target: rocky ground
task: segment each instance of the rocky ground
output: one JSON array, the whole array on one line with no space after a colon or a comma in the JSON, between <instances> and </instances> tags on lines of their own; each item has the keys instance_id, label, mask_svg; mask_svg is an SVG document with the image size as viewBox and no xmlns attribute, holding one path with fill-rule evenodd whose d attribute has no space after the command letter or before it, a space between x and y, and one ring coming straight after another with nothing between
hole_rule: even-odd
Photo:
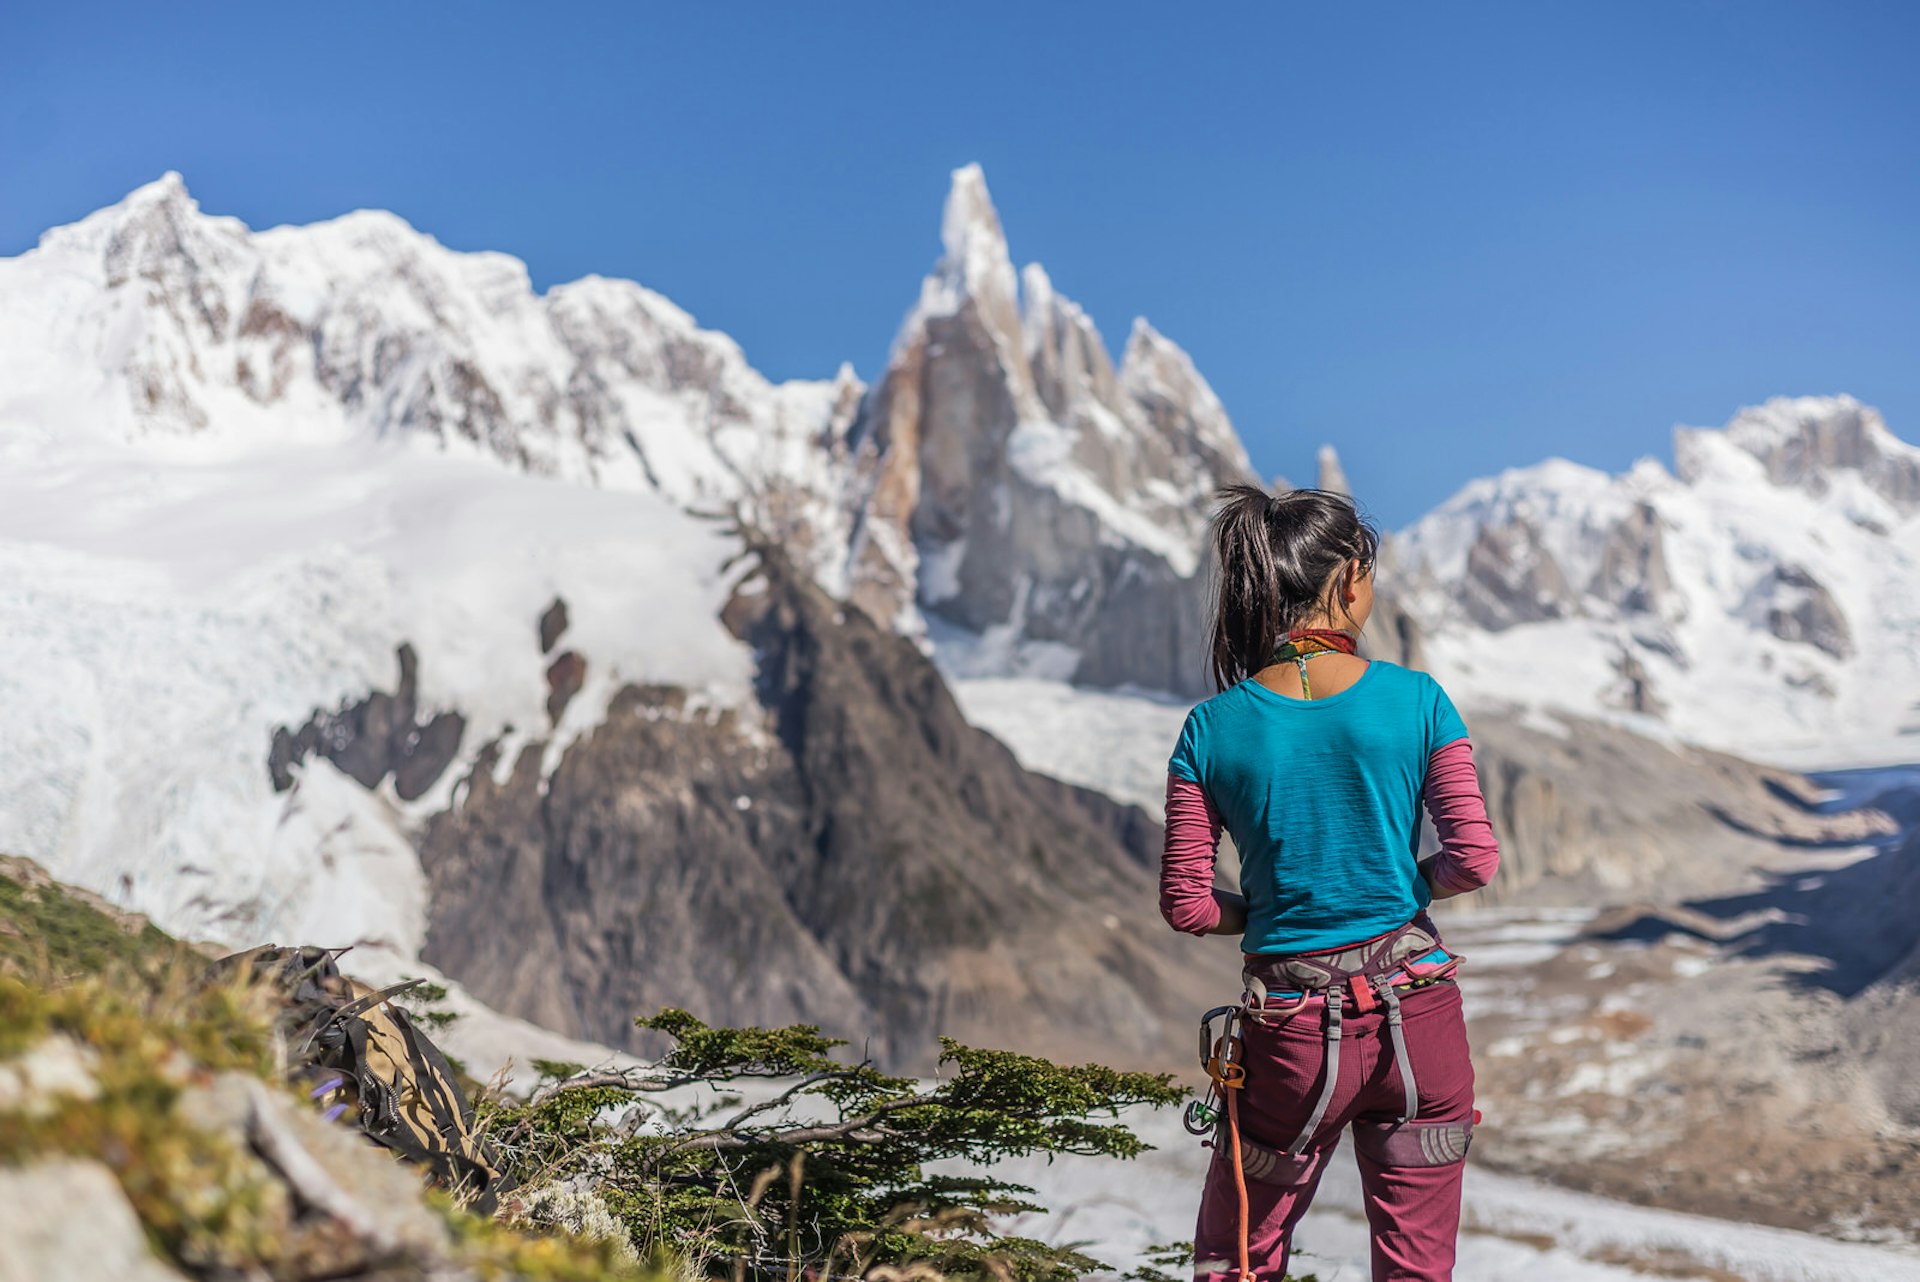
<instances>
[{"instance_id":1,"label":"rocky ground","mask_svg":"<svg viewBox=\"0 0 1920 1282\"><path fill-rule=\"evenodd\" d=\"M1864 1240L1914 1240L1920 1211L1920 1114L1909 1071L1920 1052L1920 996L1910 918L1920 885L1920 837L1908 813L1920 795L1909 779L1856 775L1826 777L1836 795L1809 808L1811 818L1861 816L1860 801L1902 821L1875 842L1787 847L1784 861L1730 892L1663 904L1639 903L1603 909L1510 909L1454 914L1448 935L1471 959L1465 973L1486 1129L1475 1158L1494 1169L1525 1172L1629 1201Z\"/></svg>"},{"instance_id":2,"label":"rocky ground","mask_svg":"<svg viewBox=\"0 0 1920 1282\"><path fill-rule=\"evenodd\" d=\"M1470 958L1466 990L1484 1122L1474 1159L1491 1170L1527 1174L1632 1203L1873 1241L1910 1240L1920 1215L1920 1129L1892 1110L1859 1060L1844 1051L1849 1011L1843 999L1808 983L1804 957L1741 957L1738 947L1676 928L1654 939L1609 938L1619 914L1546 916L1511 911L1455 925L1449 935Z\"/></svg>"}]
</instances>

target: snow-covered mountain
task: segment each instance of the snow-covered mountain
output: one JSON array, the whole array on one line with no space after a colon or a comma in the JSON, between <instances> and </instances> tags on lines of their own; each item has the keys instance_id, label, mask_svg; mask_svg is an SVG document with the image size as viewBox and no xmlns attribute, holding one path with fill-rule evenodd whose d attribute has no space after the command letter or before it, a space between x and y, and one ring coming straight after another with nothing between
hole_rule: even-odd
<instances>
[{"instance_id":1,"label":"snow-covered mountain","mask_svg":"<svg viewBox=\"0 0 1920 1282\"><path fill-rule=\"evenodd\" d=\"M1249 474L1245 454L1217 399L1182 351L1139 320L1117 373L1092 322L1030 264L1019 287L980 170L956 171L943 225L945 252L904 324L883 380L870 393L845 365L831 380L769 383L726 336L703 329L667 299L632 282L590 277L536 295L521 262L501 254L452 252L388 213L361 211L317 225L252 232L235 219L204 215L173 173L74 225L47 232L38 248L0 267L0 458L33 460L84 441L142 445L176 458L221 457L256 447L400 440L600 489L655 492L682 509L739 509L802 556L824 586L912 635L923 632L922 607L970 633L992 632L990 655L1044 655L1049 672L1103 682L1197 689L1184 631L1118 641L1113 620L1150 614L1194 591L1198 538L1215 485Z\"/></svg>"},{"instance_id":2,"label":"snow-covered mountain","mask_svg":"<svg viewBox=\"0 0 1920 1282\"><path fill-rule=\"evenodd\" d=\"M1029 1012L1040 1040L1086 1035L1124 1055L1158 1043L1157 1021L1188 1004L1193 965L1147 924L1153 903L1135 821L1110 802L1025 775L1000 747L966 727L915 645L859 630L859 612L821 608L810 592L850 593L873 535L879 479L920 476L921 459L966 449L964 414L919 429L919 455L873 427L876 401L847 370L831 381L771 384L728 341L637 284L589 279L536 295L513 259L451 252L385 213L260 232L202 213L171 174L0 265L0 690L11 728L0 749L0 849L22 852L189 935L373 941L386 968L424 954L490 1001L573 1031L617 1040L647 1002L693 1002L723 1020L822 1022L908 1060L932 1047L930 1031L1004 1030L1008 1004ZM1208 482L1191 480L1188 511L1127 506L1066 467L1052 510L1123 566L1134 534L1169 547L1156 522L1201 520ZM1224 418L1178 350L1158 341L1136 378L1169 424ZM961 171L952 206L994 227L977 171ZM884 620L923 640L918 575ZM1041 933L1032 919L1065 876L1086 891ZM1055 871L1029 869L996 824L1046 843ZM942 264L950 307L969 317L977 278ZM774 545L810 582L768 570L752 541ZM739 965L673 968L709 946ZM498 934L505 885L515 885L513 938ZM1015 506L1030 515L1049 499L1029 483ZM739 512L751 536L707 514Z\"/></svg>"},{"instance_id":3,"label":"snow-covered mountain","mask_svg":"<svg viewBox=\"0 0 1920 1282\"><path fill-rule=\"evenodd\" d=\"M1637 728L1750 755L1818 763L1907 759L1920 755L1920 449L1895 437L1872 408L1842 396L1774 400L1739 413L1724 429L1676 429L1673 472L1649 459L1617 477L1557 459L1472 483L1394 541L1391 587L1423 625L1426 657L1449 687L1471 702L1555 707L1588 715L1633 714Z\"/></svg>"}]
</instances>

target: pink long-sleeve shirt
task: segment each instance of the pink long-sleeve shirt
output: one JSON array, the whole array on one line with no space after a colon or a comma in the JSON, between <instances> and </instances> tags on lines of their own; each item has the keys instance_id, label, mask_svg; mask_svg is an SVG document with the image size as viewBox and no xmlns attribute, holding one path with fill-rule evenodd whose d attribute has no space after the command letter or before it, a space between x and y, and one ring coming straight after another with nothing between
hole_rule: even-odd
<instances>
[{"instance_id":1,"label":"pink long-sleeve shirt","mask_svg":"<svg viewBox=\"0 0 1920 1282\"><path fill-rule=\"evenodd\" d=\"M1499 853L1473 763L1470 742L1460 738L1436 750L1429 759L1423 795L1425 805L1442 845L1430 869L1434 886L1452 893L1464 893L1488 885L1498 868ZM1165 842L1160 881L1160 906L1163 917L1177 930L1197 935L1209 934L1219 922L1222 910L1212 891L1217 846L1223 827L1218 813L1198 783L1169 774L1167 790Z\"/></svg>"}]
</instances>

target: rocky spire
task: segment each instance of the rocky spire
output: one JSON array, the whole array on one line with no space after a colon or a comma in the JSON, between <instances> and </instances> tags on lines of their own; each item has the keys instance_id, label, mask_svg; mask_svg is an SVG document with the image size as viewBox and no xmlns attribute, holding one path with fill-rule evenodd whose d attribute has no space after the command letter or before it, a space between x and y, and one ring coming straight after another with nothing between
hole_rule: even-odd
<instances>
[{"instance_id":1,"label":"rocky spire","mask_svg":"<svg viewBox=\"0 0 1920 1282\"><path fill-rule=\"evenodd\" d=\"M1119 377L1120 388L1162 435L1196 452L1221 479L1251 478L1252 470L1246 452L1218 397L1183 349L1157 331L1143 316L1135 319L1122 359Z\"/></svg>"},{"instance_id":2,"label":"rocky spire","mask_svg":"<svg viewBox=\"0 0 1920 1282\"><path fill-rule=\"evenodd\" d=\"M942 218L943 255L923 284L919 305L903 328L894 353L936 318L973 314L1002 362L1009 387L1023 411L1036 409L1031 376L1025 355L1017 283L1005 236L979 164L970 164L954 171Z\"/></svg>"},{"instance_id":3,"label":"rocky spire","mask_svg":"<svg viewBox=\"0 0 1920 1282\"><path fill-rule=\"evenodd\" d=\"M1005 640L1015 654L1043 651L1083 681L1197 691L1202 683L1197 638L1185 635L1188 618L1200 618L1199 552L1212 493L1221 482L1249 476L1246 455L1218 399L1182 350L1139 321L1117 372L1091 317L1056 290L1044 269L1031 264L1016 285L1004 235L977 165L956 171L943 218L943 253L896 340L887 373L867 399L853 434L853 465L862 490L848 565L851 596L870 614L899 626L920 607L968 630Z\"/></svg>"},{"instance_id":4,"label":"rocky spire","mask_svg":"<svg viewBox=\"0 0 1920 1282\"><path fill-rule=\"evenodd\" d=\"M1048 414L1056 421L1066 422L1096 405L1110 413L1117 412L1118 384L1105 344L1092 320L1078 304L1056 293L1043 266L1031 262L1022 271L1024 345L1037 392Z\"/></svg>"},{"instance_id":5,"label":"rocky spire","mask_svg":"<svg viewBox=\"0 0 1920 1282\"><path fill-rule=\"evenodd\" d=\"M1341 464L1335 447L1330 443L1321 445L1318 454L1318 489L1351 496L1352 492L1350 484Z\"/></svg>"}]
</instances>

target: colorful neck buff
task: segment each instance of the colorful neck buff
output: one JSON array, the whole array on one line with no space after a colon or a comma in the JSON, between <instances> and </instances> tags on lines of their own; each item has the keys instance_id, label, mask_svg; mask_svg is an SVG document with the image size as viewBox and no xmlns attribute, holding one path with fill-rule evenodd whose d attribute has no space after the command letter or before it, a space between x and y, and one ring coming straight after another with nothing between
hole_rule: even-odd
<instances>
[{"instance_id":1,"label":"colorful neck buff","mask_svg":"<svg viewBox=\"0 0 1920 1282\"><path fill-rule=\"evenodd\" d=\"M1273 663L1294 662L1298 669L1304 698L1310 700L1312 696L1307 670L1307 659L1323 654L1335 652L1353 656L1358 648L1355 638L1347 632L1329 629L1297 629L1290 632L1274 654Z\"/></svg>"}]
</instances>

